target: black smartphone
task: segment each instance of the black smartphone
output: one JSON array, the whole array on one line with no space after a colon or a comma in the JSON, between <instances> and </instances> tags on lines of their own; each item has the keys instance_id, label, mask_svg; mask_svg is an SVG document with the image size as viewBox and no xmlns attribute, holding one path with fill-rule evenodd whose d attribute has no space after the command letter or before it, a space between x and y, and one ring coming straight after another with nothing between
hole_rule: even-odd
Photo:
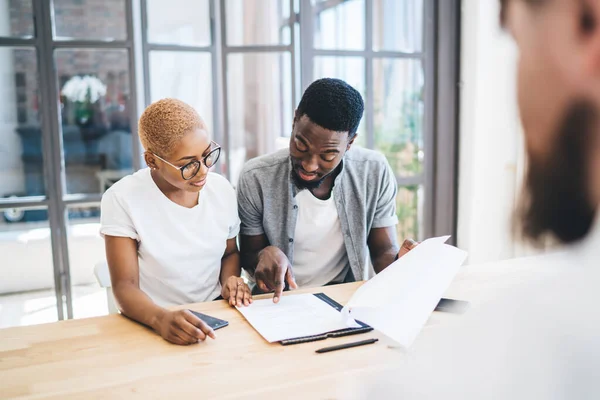
<instances>
[{"instance_id":1,"label":"black smartphone","mask_svg":"<svg viewBox=\"0 0 600 400\"><path fill-rule=\"evenodd\" d=\"M435 311L445 312L458 314L462 314L466 312L469 307L470 303L466 301L442 298L435 309Z\"/></svg>"},{"instance_id":2,"label":"black smartphone","mask_svg":"<svg viewBox=\"0 0 600 400\"><path fill-rule=\"evenodd\" d=\"M192 310L188 310L192 313L209 325L213 330L215 330L228 326L228 321L209 316L205 314L201 313Z\"/></svg>"}]
</instances>

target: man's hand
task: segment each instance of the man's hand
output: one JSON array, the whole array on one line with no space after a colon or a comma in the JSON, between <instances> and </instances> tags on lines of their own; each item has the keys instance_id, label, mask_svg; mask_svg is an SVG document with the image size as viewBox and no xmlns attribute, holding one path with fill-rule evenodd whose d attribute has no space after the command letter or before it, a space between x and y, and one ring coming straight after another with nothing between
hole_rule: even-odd
<instances>
[{"instance_id":1,"label":"man's hand","mask_svg":"<svg viewBox=\"0 0 600 400\"><path fill-rule=\"evenodd\" d=\"M278 248L274 246L267 246L259 254L257 267L254 274L258 287L264 292L270 292L274 291L274 295L273 299L274 303L278 302L282 294L286 281L291 289L297 289L297 286L290 263L285 254Z\"/></svg>"},{"instance_id":2,"label":"man's hand","mask_svg":"<svg viewBox=\"0 0 600 400\"><path fill-rule=\"evenodd\" d=\"M251 291L242 278L234 276L230 276L227 280L225 284L222 288L222 297L228 301L231 306L249 306L252 302L252 298Z\"/></svg>"},{"instance_id":3,"label":"man's hand","mask_svg":"<svg viewBox=\"0 0 600 400\"><path fill-rule=\"evenodd\" d=\"M213 330L203 321L187 310L179 310L177 311L166 311L159 317L157 325L155 329L164 339L172 343L180 345L187 345L196 343L205 340L207 336L215 339L216 337Z\"/></svg>"},{"instance_id":4,"label":"man's hand","mask_svg":"<svg viewBox=\"0 0 600 400\"><path fill-rule=\"evenodd\" d=\"M419 243L411 239L405 239L401 247L397 257L398 259L406 254L418 245Z\"/></svg>"}]
</instances>

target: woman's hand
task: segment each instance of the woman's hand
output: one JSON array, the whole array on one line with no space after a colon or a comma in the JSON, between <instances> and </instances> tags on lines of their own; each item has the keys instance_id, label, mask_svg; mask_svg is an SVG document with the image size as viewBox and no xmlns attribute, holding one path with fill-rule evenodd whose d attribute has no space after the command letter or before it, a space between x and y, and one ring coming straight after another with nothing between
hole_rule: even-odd
<instances>
[{"instance_id":1,"label":"woman's hand","mask_svg":"<svg viewBox=\"0 0 600 400\"><path fill-rule=\"evenodd\" d=\"M214 331L202 320L187 310L169 311L165 310L158 319L155 329L164 339L172 343L180 345L187 345L196 343L205 340L208 335L212 340L216 338Z\"/></svg>"},{"instance_id":2,"label":"woman's hand","mask_svg":"<svg viewBox=\"0 0 600 400\"><path fill-rule=\"evenodd\" d=\"M226 300L228 300L231 306L249 306L252 302L252 295L250 290L242 278L234 276L230 276L227 280L225 284L222 288L222 297Z\"/></svg>"}]
</instances>

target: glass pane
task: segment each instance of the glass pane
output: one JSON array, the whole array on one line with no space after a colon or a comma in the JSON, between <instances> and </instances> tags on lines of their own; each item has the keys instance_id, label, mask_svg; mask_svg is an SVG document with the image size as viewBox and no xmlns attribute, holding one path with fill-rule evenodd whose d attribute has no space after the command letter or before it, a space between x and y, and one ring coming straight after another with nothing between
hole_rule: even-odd
<instances>
[{"instance_id":1,"label":"glass pane","mask_svg":"<svg viewBox=\"0 0 600 400\"><path fill-rule=\"evenodd\" d=\"M374 50L409 52L419 52L422 50L423 34L423 0L374 0L373 7L373 44Z\"/></svg>"},{"instance_id":2,"label":"glass pane","mask_svg":"<svg viewBox=\"0 0 600 400\"><path fill-rule=\"evenodd\" d=\"M291 129L293 120L292 114L290 73L291 67L291 58L289 53L254 53L250 54L231 54L228 59L227 83L229 131L231 154L231 182L235 184L245 161L251 158L272 152L278 147L278 139Z\"/></svg>"},{"instance_id":3,"label":"glass pane","mask_svg":"<svg viewBox=\"0 0 600 400\"><path fill-rule=\"evenodd\" d=\"M105 177L125 176L132 171L132 138L130 124L130 112L134 112L129 105L130 94L127 50L105 50L70 49L55 51L60 92L63 147L66 170L67 193L102 193L105 189Z\"/></svg>"},{"instance_id":4,"label":"glass pane","mask_svg":"<svg viewBox=\"0 0 600 400\"><path fill-rule=\"evenodd\" d=\"M365 0L359 0L335 1L322 0L313 0L314 18L314 47L318 49L353 50L365 50Z\"/></svg>"},{"instance_id":5,"label":"glass pane","mask_svg":"<svg viewBox=\"0 0 600 400\"><path fill-rule=\"evenodd\" d=\"M419 241L424 239L423 234L423 221L424 199L424 186L412 185L413 186L399 187L396 199L397 214L399 221L397 228L398 239L401 243L404 239L409 238Z\"/></svg>"},{"instance_id":6,"label":"glass pane","mask_svg":"<svg viewBox=\"0 0 600 400\"><path fill-rule=\"evenodd\" d=\"M149 58L150 64L150 93L152 102L169 97L176 98L185 102L195 108L212 131L213 126L212 75L211 54L207 53L159 51L152 51Z\"/></svg>"},{"instance_id":7,"label":"glass pane","mask_svg":"<svg viewBox=\"0 0 600 400\"><path fill-rule=\"evenodd\" d=\"M388 159L397 176L412 176L420 174L423 170L424 160L423 124L424 110L424 76L421 62L417 60L393 59L375 59L374 64L374 132L376 149L384 153Z\"/></svg>"},{"instance_id":8,"label":"glass pane","mask_svg":"<svg viewBox=\"0 0 600 400\"><path fill-rule=\"evenodd\" d=\"M54 10L54 34L57 39L99 39L104 41L109 40L123 40L127 39L127 33L125 0L53 0Z\"/></svg>"},{"instance_id":9,"label":"glass pane","mask_svg":"<svg viewBox=\"0 0 600 400\"><path fill-rule=\"evenodd\" d=\"M287 34L285 28L289 26L289 18L290 14L289 5L289 0L226 0L226 41L228 46L259 45L267 45L290 44L289 28Z\"/></svg>"},{"instance_id":10,"label":"glass pane","mask_svg":"<svg viewBox=\"0 0 600 400\"><path fill-rule=\"evenodd\" d=\"M2 259L0 270L0 328L12 326L30 325L58 321L58 315L56 305L52 252L47 210L0 209L0 252Z\"/></svg>"},{"instance_id":11,"label":"glass pane","mask_svg":"<svg viewBox=\"0 0 600 400\"><path fill-rule=\"evenodd\" d=\"M35 49L0 47L0 171L0 197L45 195L46 191L43 170L42 131L40 120L39 108L38 75Z\"/></svg>"},{"instance_id":12,"label":"glass pane","mask_svg":"<svg viewBox=\"0 0 600 400\"><path fill-rule=\"evenodd\" d=\"M209 0L171 0L167 1L161 0L147 0L148 38L149 43L200 46L210 46L211 42L210 17Z\"/></svg>"},{"instance_id":13,"label":"glass pane","mask_svg":"<svg viewBox=\"0 0 600 400\"><path fill-rule=\"evenodd\" d=\"M67 232L74 315L75 318L84 318L108 314L106 289L101 287L95 278L94 269L95 264L105 260L104 241L99 234L100 224L100 207L71 207L68 211L68 223ZM114 183L110 182L107 187Z\"/></svg>"},{"instance_id":14,"label":"glass pane","mask_svg":"<svg viewBox=\"0 0 600 400\"><path fill-rule=\"evenodd\" d=\"M327 77L330 78L335 78L343 80L360 92L364 102L365 96L365 59L361 57L346 57L324 56L314 57L314 80ZM366 146L366 129L365 116L364 114L358 129L358 134L355 143L361 146Z\"/></svg>"},{"instance_id":15,"label":"glass pane","mask_svg":"<svg viewBox=\"0 0 600 400\"><path fill-rule=\"evenodd\" d=\"M0 2L0 37L13 37L30 38L34 36L35 32L33 18L32 0L5 0Z\"/></svg>"}]
</instances>

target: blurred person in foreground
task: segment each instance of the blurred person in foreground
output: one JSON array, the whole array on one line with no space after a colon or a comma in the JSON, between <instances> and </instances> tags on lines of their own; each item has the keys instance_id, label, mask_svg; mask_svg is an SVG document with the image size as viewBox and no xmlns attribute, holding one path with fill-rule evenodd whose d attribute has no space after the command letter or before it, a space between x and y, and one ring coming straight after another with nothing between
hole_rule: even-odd
<instances>
[{"instance_id":1,"label":"blurred person in foreground","mask_svg":"<svg viewBox=\"0 0 600 400\"><path fill-rule=\"evenodd\" d=\"M524 131L528 162L524 190L514 218L524 240L537 244L565 245L565 251L545 259L544 264L535 266L537 274L479 308L475 308L457 320L452 326L421 333L429 336L420 347L418 339L409 354L399 356L398 370L358 388L358 398L449 399L600 399L600 290L600 228L596 217L600 197L600 0L502 0L501 19L503 26L513 37L519 49L518 74L518 103Z\"/></svg>"}]
</instances>

